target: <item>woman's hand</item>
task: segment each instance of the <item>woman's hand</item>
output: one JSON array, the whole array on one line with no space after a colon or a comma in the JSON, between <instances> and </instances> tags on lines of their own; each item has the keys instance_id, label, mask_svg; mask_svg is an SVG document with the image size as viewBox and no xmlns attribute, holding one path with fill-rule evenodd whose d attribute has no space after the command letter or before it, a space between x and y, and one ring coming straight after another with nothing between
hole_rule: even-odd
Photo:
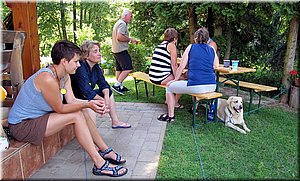
<instances>
[{"instance_id":1,"label":"woman's hand","mask_svg":"<svg viewBox=\"0 0 300 181\"><path fill-rule=\"evenodd\" d=\"M95 111L95 112L100 114L101 115L105 114L105 113L109 112L109 108L107 108L106 104L105 106L105 101L101 100L91 100L90 102L89 100L89 105L91 109Z\"/></svg>"}]
</instances>

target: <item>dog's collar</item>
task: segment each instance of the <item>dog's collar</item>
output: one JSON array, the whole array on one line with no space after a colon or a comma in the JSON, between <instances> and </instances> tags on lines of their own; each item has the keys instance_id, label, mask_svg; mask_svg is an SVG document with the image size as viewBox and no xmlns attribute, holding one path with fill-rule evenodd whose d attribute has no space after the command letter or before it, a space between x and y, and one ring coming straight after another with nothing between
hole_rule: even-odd
<instances>
[{"instance_id":1,"label":"dog's collar","mask_svg":"<svg viewBox=\"0 0 300 181\"><path fill-rule=\"evenodd\" d=\"M230 109L228 109L229 112L232 118L232 113Z\"/></svg>"}]
</instances>

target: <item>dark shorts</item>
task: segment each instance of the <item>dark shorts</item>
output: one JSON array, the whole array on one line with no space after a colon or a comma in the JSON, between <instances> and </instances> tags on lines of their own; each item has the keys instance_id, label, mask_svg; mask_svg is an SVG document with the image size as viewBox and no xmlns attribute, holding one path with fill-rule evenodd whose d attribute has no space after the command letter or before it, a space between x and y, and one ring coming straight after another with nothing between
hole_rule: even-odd
<instances>
[{"instance_id":1,"label":"dark shorts","mask_svg":"<svg viewBox=\"0 0 300 181\"><path fill-rule=\"evenodd\" d=\"M41 144L44 137L48 120L50 113L49 113L47 114L46 114L37 118L30 119L26 119L21 122L17 124L10 124L8 125L10 133L11 133L13 138L19 141L32 143L32 144L36 145L40 145Z\"/></svg>"},{"instance_id":2,"label":"dark shorts","mask_svg":"<svg viewBox=\"0 0 300 181\"><path fill-rule=\"evenodd\" d=\"M104 98L104 94L103 93L101 89L101 91L98 89L94 90L98 93L97 94L103 98ZM111 97L112 93L112 91L109 87L109 97Z\"/></svg>"},{"instance_id":3,"label":"dark shorts","mask_svg":"<svg viewBox=\"0 0 300 181\"><path fill-rule=\"evenodd\" d=\"M124 51L117 53L113 53L113 55L116 61L116 71L132 70L133 69L132 64L131 56L129 54L127 50L124 50Z\"/></svg>"}]
</instances>

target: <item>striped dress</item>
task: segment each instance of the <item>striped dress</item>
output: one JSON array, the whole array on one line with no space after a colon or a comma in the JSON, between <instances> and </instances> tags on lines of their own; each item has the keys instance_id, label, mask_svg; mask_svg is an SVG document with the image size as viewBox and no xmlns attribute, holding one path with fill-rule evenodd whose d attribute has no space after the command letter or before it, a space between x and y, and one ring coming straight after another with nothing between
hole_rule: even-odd
<instances>
[{"instance_id":1,"label":"striped dress","mask_svg":"<svg viewBox=\"0 0 300 181\"><path fill-rule=\"evenodd\" d=\"M171 62L171 58L170 54L167 49L168 42L163 42L156 47L152 56L152 60L149 71L149 77L151 81L152 82L156 84L161 84L161 82L167 78L170 74L172 74Z\"/></svg>"}]
</instances>

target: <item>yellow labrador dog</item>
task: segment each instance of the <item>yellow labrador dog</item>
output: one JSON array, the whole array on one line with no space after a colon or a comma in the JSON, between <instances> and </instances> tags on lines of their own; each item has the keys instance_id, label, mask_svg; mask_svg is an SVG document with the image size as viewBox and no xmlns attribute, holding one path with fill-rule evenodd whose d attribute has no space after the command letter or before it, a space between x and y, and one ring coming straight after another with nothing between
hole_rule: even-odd
<instances>
[{"instance_id":1,"label":"yellow labrador dog","mask_svg":"<svg viewBox=\"0 0 300 181\"><path fill-rule=\"evenodd\" d=\"M250 132L250 130L246 125L243 116L243 105L242 98L240 97L235 96L231 96L227 99L229 100L222 99L218 99L218 105L217 114L218 118L225 122L225 126L232 128L240 132L241 133L246 134L246 132ZM244 128L242 129L235 125L240 125Z\"/></svg>"}]
</instances>

